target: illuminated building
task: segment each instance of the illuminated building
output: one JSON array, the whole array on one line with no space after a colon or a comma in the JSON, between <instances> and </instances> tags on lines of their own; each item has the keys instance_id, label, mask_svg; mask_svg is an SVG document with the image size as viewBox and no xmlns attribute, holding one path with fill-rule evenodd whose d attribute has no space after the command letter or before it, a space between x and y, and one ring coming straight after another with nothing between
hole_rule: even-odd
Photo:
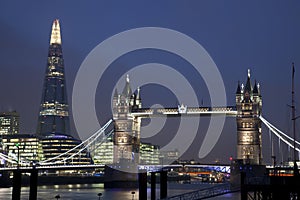
<instances>
[{"instance_id":1,"label":"illuminated building","mask_svg":"<svg viewBox=\"0 0 300 200\"><path fill-rule=\"evenodd\" d=\"M65 78L64 63L62 51L62 47L60 29L59 21L56 19L53 23L48 54L48 58L45 77L44 82L43 91L39 114L37 133L38 135L43 136L51 135L52 133L69 134L69 118L67 98Z\"/></svg>"},{"instance_id":2,"label":"illuminated building","mask_svg":"<svg viewBox=\"0 0 300 200\"><path fill-rule=\"evenodd\" d=\"M160 152L161 156L161 164L170 164L174 162L178 162L179 160L179 152L176 148L175 150L162 151Z\"/></svg>"},{"instance_id":3,"label":"illuminated building","mask_svg":"<svg viewBox=\"0 0 300 200\"><path fill-rule=\"evenodd\" d=\"M45 160L66 152L81 143L81 141L71 136L69 124L69 115L67 98L64 65L60 27L59 21L57 19L53 21L50 42L46 70L44 81L42 97L40 107L37 130L37 134L41 139L40 141L42 145L44 154L43 155ZM89 164L91 160L86 150L83 150L80 154L73 157L71 162L79 164ZM70 152L70 154L65 154L68 155L75 152Z\"/></svg>"},{"instance_id":4,"label":"illuminated building","mask_svg":"<svg viewBox=\"0 0 300 200\"><path fill-rule=\"evenodd\" d=\"M16 134L19 133L19 114L15 111L11 112L4 112L0 113L0 135Z\"/></svg>"},{"instance_id":5,"label":"illuminated building","mask_svg":"<svg viewBox=\"0 0 300 200\"><path fill-rule=\"evenodd\" d=\"M57 156L66 152L81 143L81 141L74 138L70 136L64 135L50 135L52 136L47 136L45 137L40 141L42 145L44 158L47 159ZM65 163L60 163L63 164L89 164L91 163L91 159L86 150L84 150L76 156L75 155L72 159L68 159ZM65 154L61 159L69 157L75 153L79 152L77 151L70 151L69 153Z\"/></svg>"},{"instance_id":6,"label":"illuminated building","mask_svg":"<svg viewBox=\"0 0 300 200\"><path fill-rule=\"evenodd\" d=\"M95 150L92 157L95 164L112 164L114 156L113 155L114 144L113 143L112 137L111 137L105 142L104 142L97 148ZM155 145L153 145L149 143L141 143L140 146L140 156L139 154L140 160L140 164L150 165L154 165L159 164L160 160L159 161L160 156L159 147Z\"/></svg>"},{"instance_id":7,"label":"illuminated building","mask_svg":"<svg viewBox=\"0 0 300 200\"><path fill-rule=\"evenodd\" d=\"M20 160L20 164L23 162L29 163L37 161L42 159L43 154L42 152L42 148L36 135L24 134L15 134L11 135L6 135L2 136L2 140L3 148L4 153L10 157L14 158L17 164L18 156L19 154Z\"/></svg>"},{"instance_id":8,"label":"illuminated building","mask_svg":"<svg viewBox=\"0 0 300 200\"><path fill-rule=\"evenodd\" d=\"M109 137L108 139L96 148L95 149L95 150L92 157L95 164L112 164L113 162L113 144L112 137Z\"/></svg>"},{"instance_id":9,"label":"illuminated building","mask_svg":"<svg viewBox=\"0 0 300 200\"><path fill-rule=\"evenodd\" d=\"M150 144L151 143L141 143L140 146L140 164L151 165L155 165L160 164L160 157L159 146Z\"/></svg>"},{"instance_id":10,"label":"illuminated building","mask_svg":"<svg viewBox=\"0 0 300 200\"><path fill-rule=\"evenodd\" d=\"M237 122L237 159L242 159L244 164L253 164L258 165L262 163L262 149L261 126L261 122L260 117L262 109L262 98L260 92L259 83L258 85L255 81L254 88L252 88L250 77L250 71L248 71L248 75L247 79L246 86L238 84L238 87L236 92Z\"/></svg>"}]
</instances>

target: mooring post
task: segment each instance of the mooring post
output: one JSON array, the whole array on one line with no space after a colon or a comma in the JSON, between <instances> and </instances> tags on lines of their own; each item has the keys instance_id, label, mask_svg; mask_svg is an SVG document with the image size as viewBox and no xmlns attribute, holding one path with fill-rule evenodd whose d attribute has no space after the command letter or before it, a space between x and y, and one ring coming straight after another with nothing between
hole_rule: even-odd
<instances>
[{"instance_id":1,"label":"mooring post","mask_svg":"<svg viewBox=\"0 0 300 200\"><path fill-rule=\"evenodd\" d=\"M240 185L241 189L241 200L247 200L247 192L248 192L246 188L245 181L246 177L246 173L245 172L241 172L240 175L241 187Z\"/></svg>"},{"instance_id":2,"label":"mooring post","mask_svg":"<svg viewBox=\"0 0 300 200\"><path fill-rule=\"evenodd\" d=\"M163 171L163 169L160 173L160 198L163 199L163 198L167 198L167 171Z\"/></svg>"},{"instance_id":3,"label":"mooring post","mask_svg":"<svg viewBox=\"0 0 300 200\"><path fill-rule=\"evenodd\" d=\"M156 172L151 172L151 200L155 200L156 198Z\"/></svg>"},{"instance_id":4,"label":"mooring post","mask_svg":"<svg viewBox=\"0 0 300 200\"><path fill-rule=\"evenodd\" d=\"M38 171L35 167L31 170L30 181L30 187L29 200L36 200L37 198L37 189L38 175Z\"/></svg>"},{"instance_id":5,"label":"mooring post","mask_svg":"<svg viewBox=\"0 0 300 200\"><path fill-rule=\"evenodd\" d=\"M147 199L147 172L145 171L140 171L138 175L139 183L139 199Z\"/></svg>"},{"instance_id":6,"label":"mooring post","mask_svg":"<svg viewBox=\"0 0 300 200\"><path fill-rule=\"evenodd\" d=\"M20 169L17 169L13 171L13 184L12 199L15 200L20 200L21 194L21 174L22 176Z\"/></svg>"}]
</instances>

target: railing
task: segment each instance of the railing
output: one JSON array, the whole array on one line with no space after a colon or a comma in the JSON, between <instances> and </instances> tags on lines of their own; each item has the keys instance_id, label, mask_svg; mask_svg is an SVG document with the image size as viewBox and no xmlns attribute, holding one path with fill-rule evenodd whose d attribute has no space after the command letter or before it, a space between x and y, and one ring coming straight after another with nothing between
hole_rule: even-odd
<instances>
[{"instance_id":1,"label":"railing","mask_svg":"<svg viewBox=\"0 0 300 200\"><path fill-rule=\"evenodd\" d=\"M200 190L187 193L170 197L163 199L166 200L196 200L208 198L225 194L233 192L235 192L230 189L230 184L228 183L223 183L225 184L221 184L207 188L202 189Z\"/></svg>"}]
</instances>

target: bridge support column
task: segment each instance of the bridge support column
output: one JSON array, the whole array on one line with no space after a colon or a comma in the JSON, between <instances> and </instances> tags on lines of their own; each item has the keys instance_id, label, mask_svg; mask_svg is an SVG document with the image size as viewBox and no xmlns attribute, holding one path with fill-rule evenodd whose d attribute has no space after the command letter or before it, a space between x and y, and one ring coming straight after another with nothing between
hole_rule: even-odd
<instances>
[{"instance_id":1,"label":"bridge support column","mask_svg":"<svg viewBox=\"0 0 300 200\"><path fill-rule=\"evenodd\" d=\"M163 169L160 173L160 198L163 199L163 198L167 198L167 171L163 171Z\"/></svg>"},{"instance_id":2,"label":"bridge support column","mask_svg":"<svg viewBox=\"0 0 300 200\"><path fill-rule=\"evenodd\" d=\"M38 170L34 168L35 169L32 169L30 177L30 187L29 200L36 200L37 198L37 190L38 174Z\"/></svg>"},{"instance_id":3,"label":"bridge support column","mask_svg":"<svg viewBox=\"0 0 300 200\"><path fill-rule=\"evenodd\" d=\"M156 198L156 172L151 172L151 200L155 200Z\"/></svg>"},{"instance_id":4,"label":"bridge support column","mask_svg":"<svg viewBox=\"0 0 300 200\"><path fill-rule=\"evenodd\" d=\"M14 171L13 172L13 184L12 199L15 200L20 200L21 194L21 177L22 175L20 170L18 169Z\"/></svg>"},{"instance_id":5,"label":"bridge support column","mask_svg":"<svg viewBox=\"0 0 300 200\"><path fill-rule=\"evenodd\" d=\"M241 172L240 175L240 179L241 183L240 181L241 187L240 185L241 189L241 200L247 200L247 191L245 187L246 172L245 174L245 172Z\"/></svg>"},{"instance_id":6,"label":"bridge support column","mask_svg":"<svg viewBox=\"0 0 300 200\"><path fill-rule=\"evenodd\" d=\"M143 171L141 173L140 171L138 175L139 183L139 199L147 199L147 172Z\"/></svg>"}]
</instances>

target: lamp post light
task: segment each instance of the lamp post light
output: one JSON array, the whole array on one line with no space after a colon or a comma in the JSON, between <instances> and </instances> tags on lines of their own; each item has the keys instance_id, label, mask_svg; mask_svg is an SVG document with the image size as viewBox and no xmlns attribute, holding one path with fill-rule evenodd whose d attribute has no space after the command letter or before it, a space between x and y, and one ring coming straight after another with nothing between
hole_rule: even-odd
<instances>
[{"instance_id":1,"label":"lamp post light","mask_svg":"<svg viewBox=\"0 0 300 200\"><path fill-rule=\"evenodd\" d=\"M100 198L98 199L101 200L102 194L103 193L99 193L96 195Z\"/></svg>"},{"instance_id":2,"label":"lamp post light","mask_svg":"<svg viewBox=\"0 0 300 200\"><path fill-rule=\"evenodd\" d=\"M20 143L16 143L15 145L17 148L17 168L19 168L20 160Z\"/></svg>"},{"instance_id":3,"label":"lamp post light","mask_svg":"<svg viewBox=\"0 0 300 200\"><path fill-rule=\"evenodd\" d=\"M133 191L131 192L132 196L132 200L134 200L134 198L135 192Z\"/></svg>"}]
</instances>

